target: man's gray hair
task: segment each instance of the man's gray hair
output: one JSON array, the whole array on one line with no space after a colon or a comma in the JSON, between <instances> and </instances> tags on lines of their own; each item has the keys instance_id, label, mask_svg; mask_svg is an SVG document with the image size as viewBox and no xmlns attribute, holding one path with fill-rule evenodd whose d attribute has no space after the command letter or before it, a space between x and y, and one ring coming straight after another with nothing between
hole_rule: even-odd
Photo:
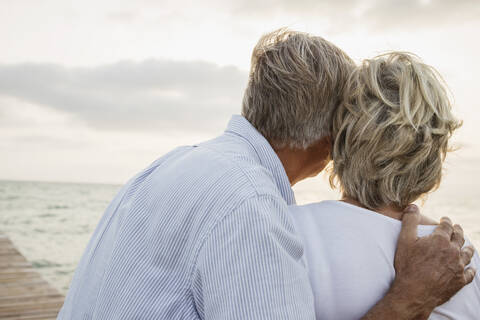
<instances>
[{"instance_id":1,"label":"man's gray hair","mask_svg":"<svg viewBox=\"0 0 480 320\"><path fill-rule=\"evenodd\" d=\"M249 80L243 99L242 114L270 143L277 147L306 148L331 133L331 120L333 112L340 102L345 84L354 66L353 61L340 49L322 38L299 32L280 29L262 36L253 50Z\"/></svg>"}]
</instances>

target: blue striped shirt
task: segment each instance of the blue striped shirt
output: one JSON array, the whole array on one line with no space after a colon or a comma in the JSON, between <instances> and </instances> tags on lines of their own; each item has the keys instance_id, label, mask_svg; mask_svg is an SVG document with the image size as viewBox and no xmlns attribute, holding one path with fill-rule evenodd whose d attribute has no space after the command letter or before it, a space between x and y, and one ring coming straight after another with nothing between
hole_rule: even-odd
<instances>
[{"instance_id":1,"label":"blue striped shirt","mask_svg":"<svg viewBox=\"0 0 480 320\"><path fill-rule=\"evenodd\" d=\"M310 286L303 256L303 245L295 231L287 206L295 203L294 195L281 162L265 138L242 116L233 116L224 134L214 139L197 145L178 148L165 155L130 180L119 192L105 211L79 263L58 319L314 319L313 293Z\"/></svg>"}]
</instances>

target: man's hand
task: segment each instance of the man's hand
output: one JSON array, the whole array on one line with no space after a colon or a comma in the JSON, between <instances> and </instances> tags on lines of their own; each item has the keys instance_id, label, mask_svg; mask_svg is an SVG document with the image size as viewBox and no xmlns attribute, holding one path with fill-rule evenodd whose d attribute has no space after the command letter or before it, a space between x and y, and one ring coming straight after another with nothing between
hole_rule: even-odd
<instances>
[{"instance_id":1,"label":"man's hand","mask_svg":"<svg viewBox=\"0 0 480 320\"><path fill-rule=\"evenodd\" d=\"M473 280L476 272L473 268L466 268L474 253L474 248L470 246L463 248L464 242L463 231L461 227L457 225L452 226L452 222L447 218L442 218L439 225L430 236L417 238L417 229L420 219L418 208L414 205L410 205L405 211L403 218L402 229L398 241L394 264L396 272L396 277L387 295L363 319L427 319L435 307L444 303L462 288Z\"/></svg>"},{"instance_id":2,"label":"man's hand","mask_svg":"<svg viewBox=\"0 0 480 320\"><path fill-rule=\"evenodd\" d=\"M476 271L471 268L464 269L469 264L474 252L474 248L470 246L461 249L464 244L463 229L458 225L453 226L449 218L442 218L439 225L431 235L421 238L417 238L417 227L421 218L415 205L410 205L404 215L401 232L399 237L395 259L396 277L392 289L404 294L402 298L408 303L411 299L410 304L424 313L428 312L427 317L435 307L444 303L462 288L473 280Z\"/></svg>"}]
</instances>

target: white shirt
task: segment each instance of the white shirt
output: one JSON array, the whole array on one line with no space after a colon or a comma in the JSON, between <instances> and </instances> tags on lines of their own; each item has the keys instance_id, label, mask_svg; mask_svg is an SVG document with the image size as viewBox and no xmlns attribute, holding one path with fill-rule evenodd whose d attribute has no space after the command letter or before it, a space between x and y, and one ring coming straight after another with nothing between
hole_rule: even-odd
<instances>
[{"instance_id":1,"label":"white shirt","mask_svg":"<svg viewBox=\"0 0 480 320\"><path fill-rule=\"evenodd\" d=\"M304 240L309 277L314 292L316 319L359 319L385 295L395 277L395 272L393 264L397 240L401 227L401 221L340 201L325 201L302 206L290 206L297 230ZM435 309L429 319L456 319L467 320L480 319L480 276L478 272L473 282L464 288L449 301ZM434 230L435 226L419 225L418 236L426 236ZM471 265L477 268L480 264L479 255L475 253Z\"/></svg>"}]
</instances>

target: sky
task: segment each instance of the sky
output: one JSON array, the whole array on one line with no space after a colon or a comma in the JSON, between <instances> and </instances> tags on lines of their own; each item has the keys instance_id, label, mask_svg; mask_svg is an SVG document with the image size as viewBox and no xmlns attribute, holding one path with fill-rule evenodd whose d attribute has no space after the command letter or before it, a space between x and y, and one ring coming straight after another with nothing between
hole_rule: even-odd
<instances>
[{"instance_id":1,"label":"sky","mask_svg":"<svg viewBox=\"0 0 480 320\"><path fill-rule=\"evenodd\" d=\"M246 85L251 52L256 42L262 34L281 27L302 31L321 36L339 46L357 62L389 50L409 51L418 55L427 63L437 68L444 77L455 99L454 113L465 122L455 137L455 143L461 148L456 153L456 158L472 161L480 158L480 134L477 128L480 118L479 86L480 62L480 1L476 0L296 0L261 1L245 0L164 1L160 0L85 0L79 1L57 0L0 0L0 152L0 179L113 183L122 183L160 156L178 145L197 143L222 133L231 115L240 112L242 95Z\"/></svg>"}]
</instances>

